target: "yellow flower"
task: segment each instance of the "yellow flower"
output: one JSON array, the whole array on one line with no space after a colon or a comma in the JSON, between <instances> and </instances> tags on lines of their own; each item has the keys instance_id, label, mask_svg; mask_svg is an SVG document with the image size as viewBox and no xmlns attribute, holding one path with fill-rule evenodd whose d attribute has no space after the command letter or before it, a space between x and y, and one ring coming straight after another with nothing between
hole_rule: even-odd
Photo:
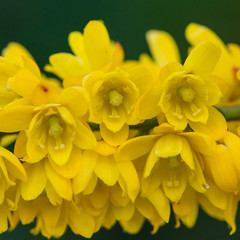
<instances>
[{"instance_id":1,"label":"yellow flower","mask_svg":"<svg viewBox=\"0 0 240 240\"><path fill-rule=\"evenodd\" d=\"M12 42L8 44L8 46L2 51L2 55L0 58L0 107L2 107L9 103L15 99L19 96L13 91L9 88L8 82L7 82L9 78L14 76L17 72L19 69L23 68L24 64L24 57L31 57L30 53L21 45L17 43L13 42Z\"/></svg>"},{"instance_id":2,"label":"yellow flower","mask_svg":"<svg viewBox=\"0 0 240 240\"><path fill-rule=\"evenodd\" d=\"M146 68L141 66L134 66L130 67L125 70L117 68L105 73L101 71L96 71L87 76L83 80L83 87L88 91L90 100L90 116L89 121L100 124L100 128L101 134L104 140L109 143L116 146L127 139L129 131L128 125L136 124L140 121L136 118L135 107L137 102L143 93L150 88L152 81L152 73Z\"/></svg>"},{"instance_id":3,"label":"yellow flower","mask_svg":"<svg viewBox=\"0 0 240 240\"><path fill-rule=\"evenodd\" d=\"M142 136L130 140L120 146L117 157L118 161L128 161L136 159L140 157L142 158L141 170L138 169L138 173L141 177L141 197L148 198L159 212L162 219L166 222L169 220L170 210L169 204L166 204L169 200L174 203L179 202L187 186L191 186L196 192L205 192L208 186L203 176L202 163L202 157L213 153L215 146L215 142L208 136L200 133L175 131L169 124L163 124L156 128L155 129L155 135ZM157 200L161 197L162 201Z\"/></svg>"},{"instance_id":4,"label":"yellow flower","mask_svg":"<svg viewBox=\"0 0 240 240\"><path fill-rule=\"evenodd\" d=\"M16 179L19 179L25 182L27 178L26 173L22 165L15 155L10 152L4 148L0 147L0 170L1 176L0 181L1 179L0 192L0 219L1 217L0 226L0 233L4 232L8 230L8 219L11 223L12 217L10 211L13 204L11 203L15 200L11 199L11 194L7 191L11 189L16 183Z\"/></svg>"},{"instance_id":5,"label":"yellow flower","mask_svg":"<svg viewBox=\"0 0 240 240\"><path fill-rule=\"evenodd\" d=\"M96 185L98 178L102 180L107 186L112 186L119 182L123 190L124 194L128 196L133 202L138 194L139 188L139 181L136 170L131 162L117 162L114 156L116 154L117 148L109 145L103 141L99 141L97 146L93 149L84 151L80 160L80 165L79 170L76 176L72 179L73 190L74 194L78 194L82 192L89 192L89 188L93 191Z\"/></svg>"},{"instance_id":6,"label":"yellow flower","mask_svg":"<svg viewBox=\"0 0 240 240\"><path fill-rule=\"evenodd\" d=\"M230 105L239 104L240 90L240 70L239 72L240 64L240 47L236 44L229 44L226 46L222 40L212 31L205 26L194 23L191 23L187 26L185 35L188 41L194 46L198 45L199 43L206 42L210 42L218 45L221 49L222 54L217 64L213 70L213 74L221 78L223 80L217 80L222 91L224 95L220 103L222 105Z\"/></svg>"},{"instance_id":7,"label":"yellow flower","mask_svg":"<svg viewBox=\"0 0 240 240\"><path fill-rule=\"evenodd\" d=\"M4 108L0 113L0 118L2 122L0 129L3 132L14 132L23 130L18 137L17 144L20 154L16 153L20 158L25 157L25 161L32 163L39 161L48 153L51 159L58 165L64 165L68 160L74 146L83 149L90 148L96 144L96 140L92 132L85 122L85 116L88 110L88 104L83 90L79 88L67 88L62 91L51 83L47 81L41 80L41 75L39 69L32 60L28 59L28 68L24 68L18 71L16 75L8 81L10 86L17 94L23 97L11 103ZM26 145L26 156L21 154L24 151L21 148Z\"/></svg>"},{"instance_id":8,"label":"yellow flower","mask_svg":"<svg viewBox=\"0 0 240 240\"><path fill-rule=\"evenodd\" d=\"M83 77L88 74L96 70L100 70L105 66L111 63L119 64L122 62L124 55L122 47L119 43L115 43L110 40L108 32L104 24L100 21L90 21L85 28L83 34L79 32L74 32L70 33L69 38L69 44L72 50L75 55L67 53L60 53L54 54L50 56L50 65L45 66L45 70L49 71L54 73L64 80L64 86L81 86Z\"/></svg>"}]
</instances>

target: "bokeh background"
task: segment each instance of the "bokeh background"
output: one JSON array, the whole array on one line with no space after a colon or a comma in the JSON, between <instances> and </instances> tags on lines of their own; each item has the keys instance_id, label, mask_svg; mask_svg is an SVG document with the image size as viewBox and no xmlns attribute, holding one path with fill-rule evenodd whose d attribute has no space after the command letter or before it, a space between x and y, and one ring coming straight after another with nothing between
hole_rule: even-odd
<instances>
[{"instance_id":1,"label":"bokeh background","mask_svg":"<svg viewBox=\"0 0 240 240\"><path fill-rule=\"evenodd\" d=\"M44 65L48 62L48 58L51 54L59 52L70 52L68 45L67 39L69 32L76 30L82 31L89 20L98 19L103 20L108 29L112 39L121 43L125 50L125 55L127 59L137 59L141 53L149 51L145 39L145 32L150 29L159 29L167 31L172 34L178 43L183 61L186 57L188 45L184 36L184 30L188 23L193 22L199 23L207 26L213 30L227 43L234 42L240 44L240 13L239 15L240 4L240 0L193 0L6 0L0 0L0 49L3 49L9 42L14 41L21 43L29 50L42 70ZM229 229L225 223L215 220L205 214L200 210L198 221L193 229L188 229L183 226L179 229L174 229L174 219L171 218L170 223L159 230L157 234L151 235L151 227L147 222L140 233L136 235L129 235L123 232L117 224L111 231L103 229L97 233L91 238L94 240L156 240L165 239L169 240L174 239L193 240L227 240L240 239L240 214L237 215L238 231L233 236L229 236ZM12 232L8 232L0 235L0 240L44 240L45 238L40 235L35 237L28 232L34 225L30 226L19 226ZM63 240L83 240L84 238L75 235L68 229L65 235L59 239Z\"/></svg>"}]
</instances>

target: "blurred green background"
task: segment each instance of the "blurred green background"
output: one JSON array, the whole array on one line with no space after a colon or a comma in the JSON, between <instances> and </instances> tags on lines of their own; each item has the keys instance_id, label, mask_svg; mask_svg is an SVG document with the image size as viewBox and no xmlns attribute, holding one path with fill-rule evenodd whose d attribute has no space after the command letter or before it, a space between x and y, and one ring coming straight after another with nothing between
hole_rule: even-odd
<instances>
[{"instance_id":1,"label":"blurred green background","mask_svg":"<svg viewBox=\"0 0 240 240\"><path fill-rule=\"evenodd\" d=\"M148 52L147 45L145 39L145 32L150 29L159 29L167 31L175 38L181 51L182 59L185 59L188 45L184 37L184 30L188 23L193 22L199 23L207 26L213 30L227 43L231 42L240 43L240 13L239 15L240 4L240 0L203 0L199 1L189 0L64 0L0 0L0 49L2 49L11 41L16 41L22 44L31 52L41 69L48 62L48 58L52 53L70 51L68 46L67 39L69 32L76 30L82 31L89 20L98 19L103 20L108 29L112 39L121 43L125 50L125 55L127 59L137 59L142 52ZM240 216L238 213L237 220L239 229L233 236L229 237L229 230L226 224L213 219L200 211L199 217L195 227L191 230L184 227L178 229L174 229L174 219L171 219L170 224L163 227L154 235L150 235L151 227L147 222L141 231L138 235L129 235L123 232L117 224L111 231L103 229L91 238L95 240L106 240L110 239L119 240L158 240L162 239L205 240L217 240L240 239ZM41 236L34 237L29 233L29 229L33 226L19 226L14 232L8 232L0 235L0 240L28 240L32 239L41 240L46 239ZM69 230L60 240L80 240L85 238L75 235Z\"/></svg>"}]
</instances>

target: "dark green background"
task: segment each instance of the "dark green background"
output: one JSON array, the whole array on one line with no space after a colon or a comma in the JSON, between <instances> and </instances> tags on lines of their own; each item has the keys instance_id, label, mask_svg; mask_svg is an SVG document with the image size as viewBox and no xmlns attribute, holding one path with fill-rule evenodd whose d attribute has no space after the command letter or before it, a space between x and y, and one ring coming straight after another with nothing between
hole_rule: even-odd
<instances>
[{"instance_id":1,"label":"dark green background","mask_svg":"<svg viewBox=\"0 0 240 240\"><path fill-rule=\"evenodd\" d=\"M112 39L121 42L125 50L126 58L137 59L141 52L149 52L144 37L146 31L153 28L167 31L172 34L178 43L180 48L183 60L185 59L188 45L184 37L184 30L188 23L194 22L206 25L215 31L226 42L231 42L240 43L240 0L234 0L124 0L30 0L0 0L0 49L4 48L9 41L16 41L22 44L30 51L41 68L48 62L49 55L57 52L66 51L70 51L67 41L67 37L69 32L76 30L82 31L89 20L96 19L102 19L109 30ZM163 227L154 235L150 235L151 227L149 224L145 224L141 232L137 235L129 235L123 232L117 224L111 231L102 230L94 235L92 239L97 240L106 240L110 239L123 240L179 239L188 240L193 239L200 240L217 240L240 239L240 229L231 237L228 236L229 231L226 224L213 219L201 212L196 225L193 229L182 228L175 230L173 218L170 224ZM14 231L0 235L0 240L24 240L37 239L39 240L46 239L41 236L34 237L28 233L30 226L20 226ZM60 239L68 240L85 239L73 234L68 229L67 233ZM240 225L240 215L238 215L238 225Z\"/></svg>"}]
</instances>

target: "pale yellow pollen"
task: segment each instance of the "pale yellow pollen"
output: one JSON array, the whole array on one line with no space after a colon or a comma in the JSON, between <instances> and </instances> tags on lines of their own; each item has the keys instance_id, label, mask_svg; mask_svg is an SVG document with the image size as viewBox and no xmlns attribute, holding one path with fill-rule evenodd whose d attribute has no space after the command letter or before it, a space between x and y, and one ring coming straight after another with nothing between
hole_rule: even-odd
<instances>
[{"instance_id":1,"label":"pale yellow pollen","mask_svg":"<svg viewBox=\"0 0 240 240\"><path fill-rule=\"evenodd\" d=\"M115 90L112 90L108 92L109 103L113 106L116 106L117 107L121 105L123 98L123 97L119 92Z\"/></svg>"},{"instance_id":2,"label":"pale yellow pollen","mask_svg":"<svg viewBox=\"0 0 240 240\"><path fill-rule=\"evenodd\" d=\"M44 131L43 131L38 141L38 144L40 148L45 149L46 145L45 147L46 136L46 132Z\"/></svg>"},{"instance_id":3,"label":"pale yellow pollen","mask_svg":"<svg viewBox=\"0 0 240 240\"><path fill-rule=\"evenodd\" d=\"M206 189L208 190L210 187L208 184L203 184L202 186Z\"/></svg>"},{"instance_id":4,"label":"pale yellow pollen","mask_svg":"<svg viewBox=\"0 0 240 240\"><path fill-rule=\"evenodd\" d=\"M170 178L168 182L167 181L167 186L170 187L179 187L180 183L179 184L179 180L177 180L177 175L176 170L178 170L180 166L180 161L178 160L178 156L173 156L175 157L169 157L168 160L168 166L170 170Z\"/></svg>"},{"instance_id":5,"label":"pale yellow pollen","mask_svg":"<svg viewBox=\"0 0 240 240\"><path fill-rule=\"evenodd\" d=\"M177 105L175 111L174 113L173 111L173 115L177 117L177 118L181 120L182 118L183 120L183 117L181 109L179 105Z\"/></svg>"},{"instance_id":6,"label":"pale yellow pollen","mask_svg":"<svg viewBox=\"0 0 240 240\"><path fill-rule=\"evenodd\" d=\"M195 97L196 93L195 95L195 91L190 88L184 87L180 87L177 92L178 96L186 102L192 102Z\"/></svg>"},{"instance_id":7,"label":"pale yellow pollen","mask_svg":"<svg viewBox=\"0 0 240 240\"><path fill-rule=\"evenodd\" d=\"M50 129L49 127L49 132L48 132L50 136L54 137L56 142L56 146L54 148L55 150L64 149L65 147L61 140L61 136L63 133L63 129L61 125L60 124L60 120L57 115L53 115L49 118L48 122Z\"/></svg>"}]
</instances>

